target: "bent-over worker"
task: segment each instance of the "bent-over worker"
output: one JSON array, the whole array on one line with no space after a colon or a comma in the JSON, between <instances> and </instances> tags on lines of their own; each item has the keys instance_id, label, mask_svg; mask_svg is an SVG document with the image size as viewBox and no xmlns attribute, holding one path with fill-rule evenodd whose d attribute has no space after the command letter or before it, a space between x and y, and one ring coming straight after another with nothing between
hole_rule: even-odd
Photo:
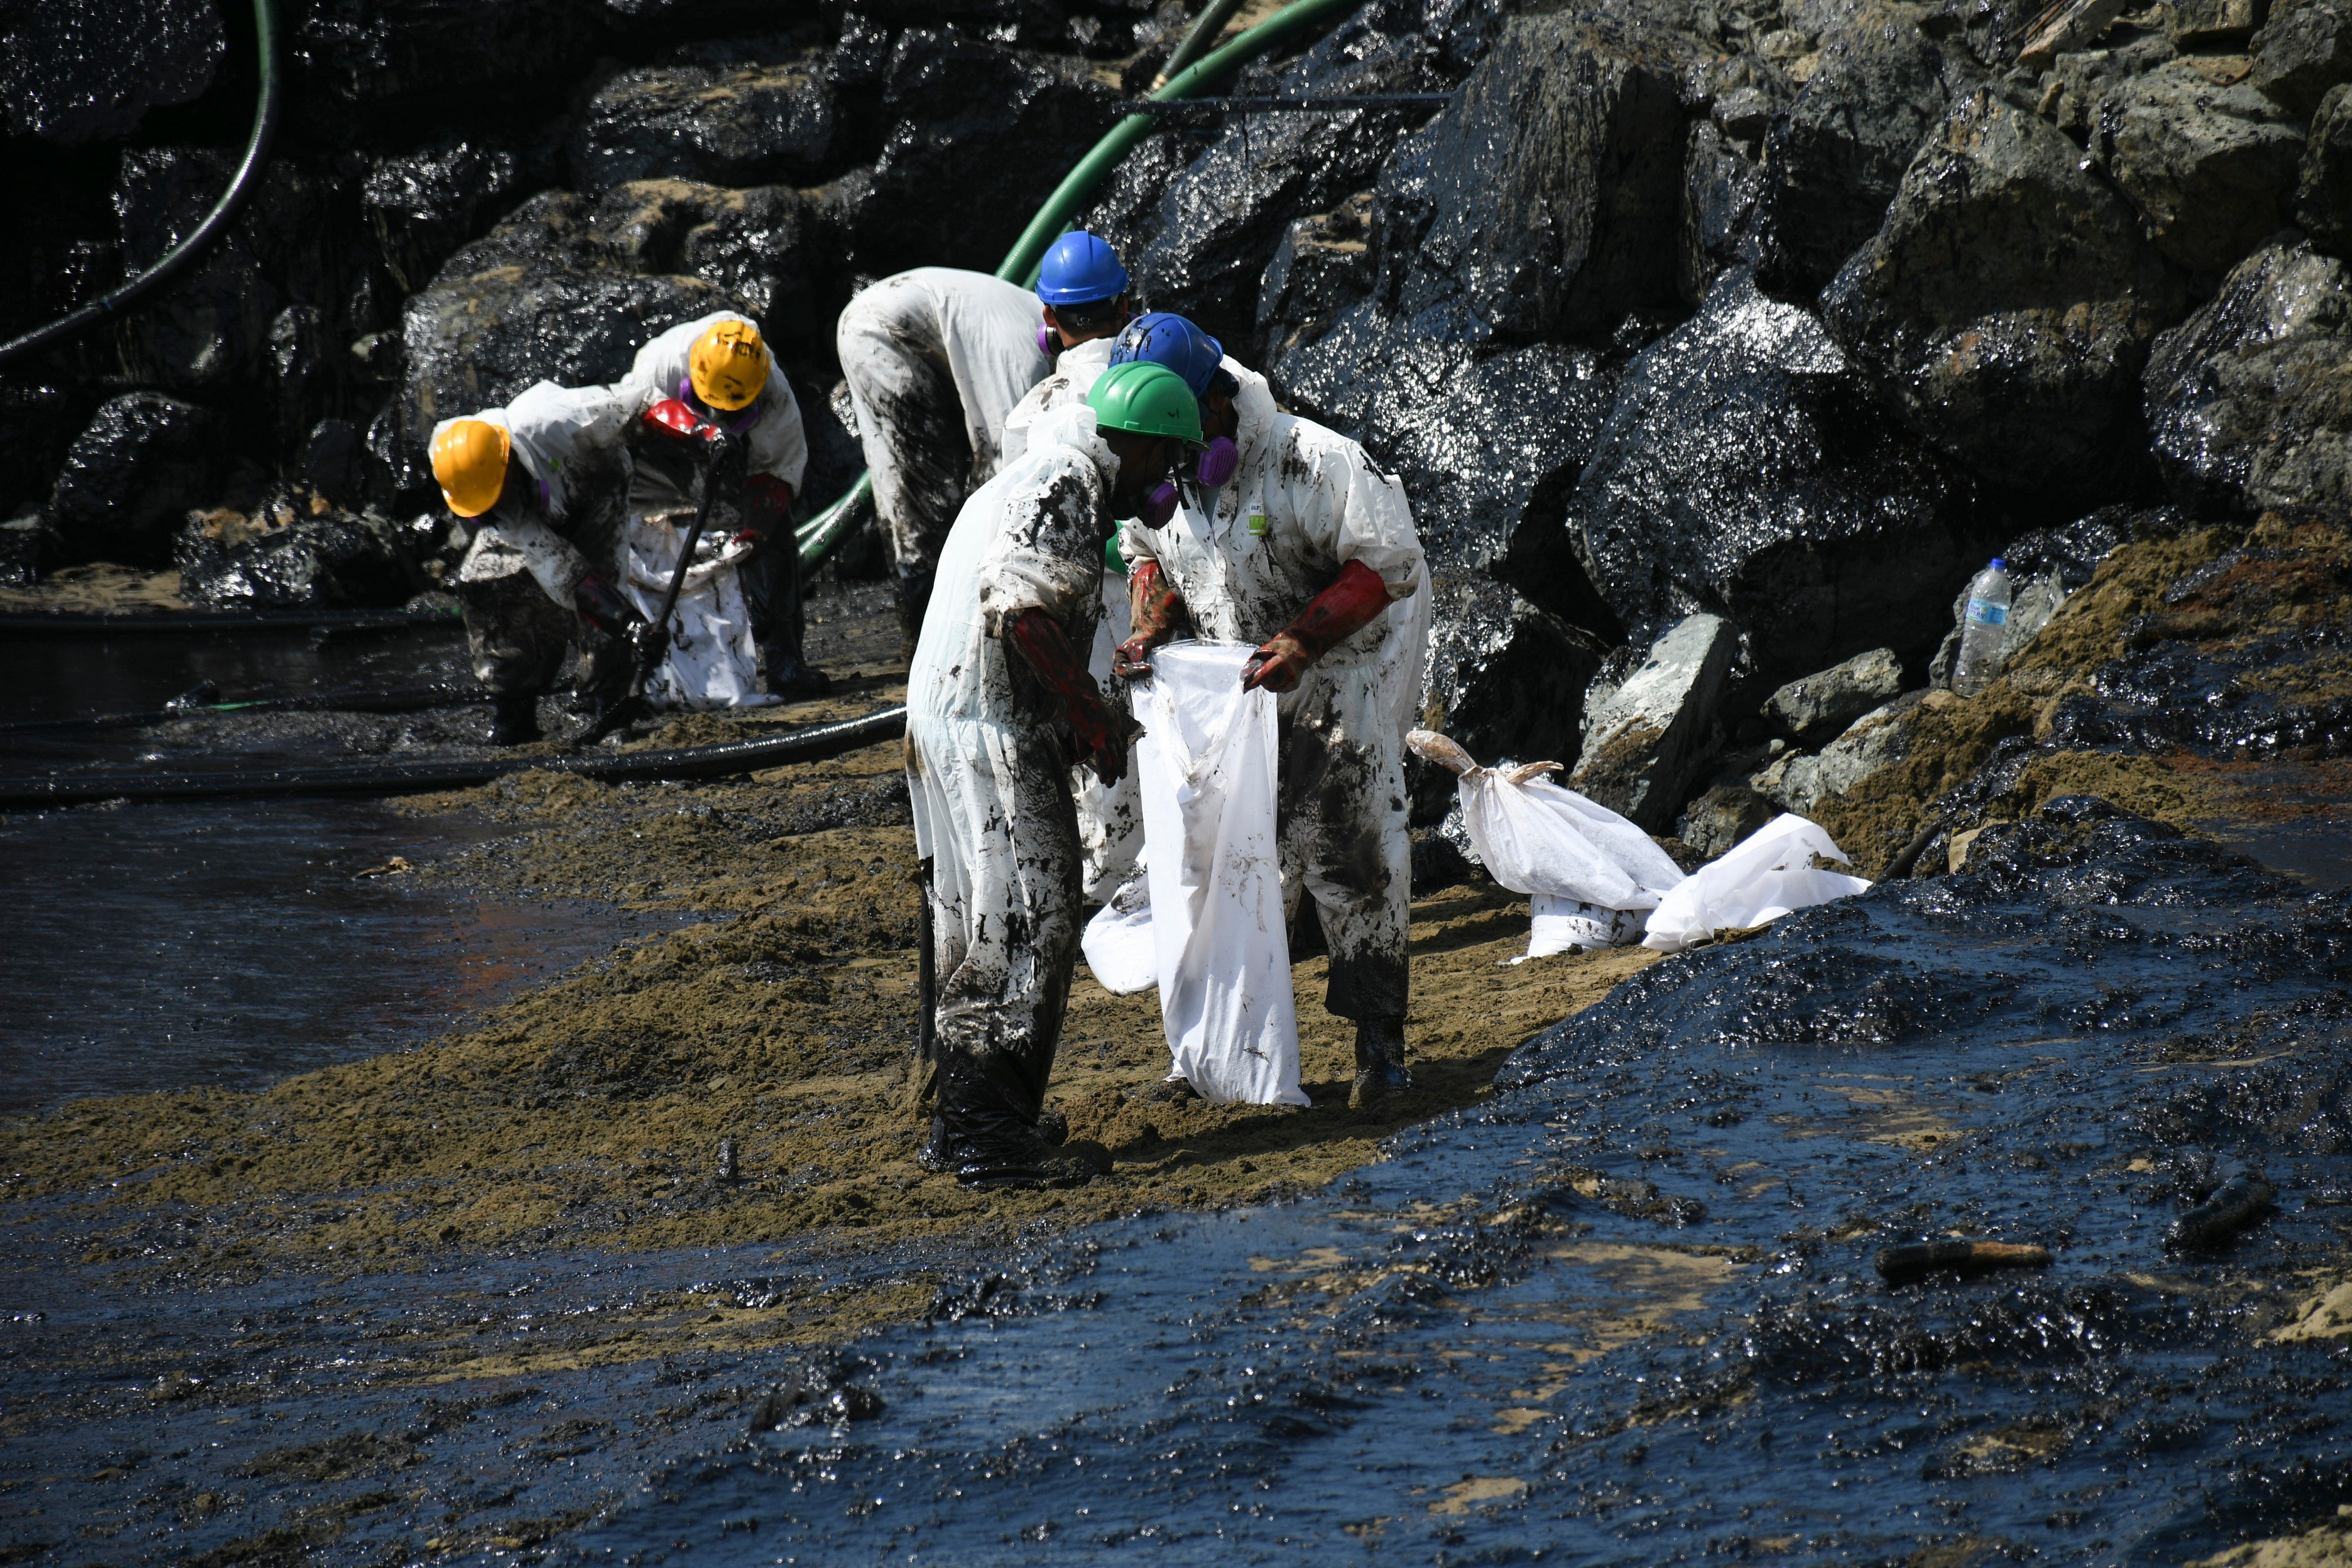
<instances>
[{"instance_id":1,"label":"bent-over worker","mask_svg":"<svg viewBox=\"0 0 2352 1568\"><path fill-rule=\"evenodd\" d=\"M1080 762L1108 782L1125 773L1130 722L1106 703L1082 662L1099 609L1105 551L1115 520L1177 470L1200 432L1197 403L1180 380L1159 366L1139 366L1098 380L1086 405L1056 411L1034 426L1028 451L970 499L950 531L908 679L907 765L919 855L929 861L937 996L938 1110L920 1163L974 1184L1071 1183L1108 1169L1108 1156L1093 1146L1062 1149L1039 1120L1066 1005L1080 932L1079 848L1068 773Z\"/></svg>"},{"instance_id":2,"label":"bent-over worker","mask_svg":"<svg viewBox=\"0 0 2352 1568\"><path fill-rule=\"evenodd\" d=\"M753 322L737 312L722 310L670 328L645 344L615 390L644 436L656 433L641 422L659 405L669 402L727 435L736 453L715 475L719 486L693 571L705 580L688 579L698 606L685 618L707 626L702 641L733 640L730 667L753 656L764 668L765 691L785 699L819 695L830 687L826 677L805 662L801 567L790 516L804 476L808 453L802 416L793 392ZM652 593L656 608L679 541L663 531L688 523L699 496L677 458L685 447L632 437L631 456L667 451L670 458L637 462L631 479L632 553L645 569L636 575L660 579ZM673 691L669 705L716 706L741 700L756 689L757 677L721 673L687 679L700 694L690 703ZM740 593L740 607L719 609Z\"/></svg>"},{"instance_id":3,"label":"bent-over worker","mask_svg":"<svg viewBox=\"0 0 2352 1568\"><path fill-rule=\"evenodd\" d=\"M580 641L583 658L578 686L592 697L625 676L633 651L654 634L644 617L619 592L614 577L618 530L611 503L621 492L620 439L626 411L606 388L567 389L541 380L505 406L438 423L431 438L431 465L450 511L474 524L474 534L456 580L475 675L493 695L493 744L514 745L539 739L538 700L552 689L570 643Z\"/></svg>"},{"instance_id":4,"label":"bent-over worker","mask_svg":"<svg viewBox=\"0 0 2352 1568\"><path fill-rule=\"evenodd\" d=\"M1287 912L1303 894L1313 898L1330 954L1326 1007L1357 1023L1354 1105L1411 1085L1403 1035L1409 992L1410 850L1402 767L1403 736L1417 713L1427 630L1423 557L1402 484L1374 465L1360 445L1314 422L1277 411L1265 378L1226 357L1202 398L1205 436L1232 441L1238 459L1219 487L1203 489L1209 454L1196 467L1191 498L1162 523L1125 529L1133 631L1118 653L1122 675L1148 676L1150 650L1190 626L1204 637L1259 645L1243 683L1278 694L1277 837ZM1192 353L1181 334L1172 333L1143 352Z\"/></svg>"},{"instance_id":5,"label":"bent-over worker","mask_svg":"<svg viewBox=\"0 0 2352 1568\"><path fill-rule=\"evenodd\" d=\"M909 648L919 631L943 542L966 498L1000 470L1003 425L1026 392L1048 374L1056 347L1079 342L1123 321L1128 276L1109 245L1090 235L1070 234L1056 241L1042 263L1035 294L986 274L943 268L920 268L883 279L852 299L837 323L836 345L898 584L902 633Z\"/></svg>"}]
</instances>

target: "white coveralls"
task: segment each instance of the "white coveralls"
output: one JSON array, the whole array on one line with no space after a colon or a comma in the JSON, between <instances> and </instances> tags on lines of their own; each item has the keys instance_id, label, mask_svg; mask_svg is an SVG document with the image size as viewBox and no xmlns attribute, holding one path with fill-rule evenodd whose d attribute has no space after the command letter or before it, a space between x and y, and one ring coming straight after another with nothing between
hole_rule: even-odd
<instances>
[{"instance_id":1,"label":"white coveralls","mask_svg":"<svg viewBox=\"0 0 2352 1568\"><path fill-rule=\"evenodd\" d=\"M1082 886L1087 900L1096 903L1108 903L1134 873L1144 840L1138 777L1132 769L1115 784L1106 785L1083 765L1074 771L1073 781L1084 866ZM1081 404L1109 364L1116 337L1099 337L1065 350L1055 358L1054 373L1030 389L1005 421L1001 439L1006 465L1026 453L1031 427L1054 410ZM1105 692L1113 689L1113 653L1130 633L1130 608L1124 572L1105 572L1102 589L1102 611L1088 661L1089 671Z\"/></svg>"},{"instance_id":2,"label":"white coveralls","mask_svg":"<svg viewBox=\"0 0 2352 1568\"><path fill-rule=\"evenodd\" d=\"M1156 558L1204 638L1262 644L1277 635L1352 561L1360 561L1387 584L1390 607L1308 667L1297 689L1279 697L1278 834L1286 914L1304 893L1314 897L1330 954L1327 1008L1353 1020L1403 1016L1408 996L1410 855L1402 770L1403 735L1418 715L1428 620L1424 560L1401 483L1375 467L1359 444L1313 422L1277 411L1265 378L1227 358L1222 367L1238 382L1238 470L1216 494L1213 519L1188 503L1160 531L1129 523L1121 545L1130 564Z\"/></svg>"},{"instance_id":3,"label":"white coveralls","mask_svg":"<svg viewBox=\"0 0 2352 1568\"><path fill-rule=\"evenodd\" d=\"M945 537L966 497L1000 470L1000 433L1017 403L1052 367L1036 341L1044 309L1034 294L989 275L946 268L921 268L890 277L859 292L842 311L835 339L881 520L900 578L934 573Z\"/></svg>"},{"instance_id":4,"label":"white coveralls","mask_svg":"<svg viewBox=\"0 0 2352 1568\"><path fill-rule=\"evenodd\" d=\"M621 473L620 437L628 410L606 387L571 389L541 380L506 405L467 416L506 429L512 457L532 481L533 500L523 506L504 502L472 521L473 538L455 580L467 623L474 674L492 692L543 691L551 687L575 628L574 589L591 568L590 556L567 537L594 490ZM454 419L435 426L436 438Z\"/></svg>"},{"instance_id":5,"label":"white coveralls","mask_svg":"<svg viewBox=\"0 0 2352 1568\"><path fill-rule=\"evenodd\" d=\"M806 439L795 396L772 358L762 395L743 410L708 415L737 438L742 453L723 481L720 501L713 505L669 624L670 643L662 666L647 684L646 695L656 708L673 710L766 705L776 700L759 690L758 642L747 590L759 586L744 580L751 570L797 570L786 521L783 539L767 541L751 566L747 547L730 544L743 522L733 498L744 477L769 474L798 492L806 468ZM701 495L695 466L667 458L638 458L631 463L622 587L648 621L657 616ZM690 399L689 355L694 342L711 327L725 321L754 324L738 312L721 310L670 328L644 345L614 393L632 420L666 399Z\"/></svg>"},{"instance_id":6,"label":"white coveralls","mask_svg":"<svg viewBox=\"0 0 2352 1568\"><path fill-rule=\"evenodd\" d=\"M1116 458L1098 435L1091 410L1062 410L1034 426L1028 452L971 497L950 532L908 678L907 767L918 853L932 863L940 1117L949 1159L961 1164L1032 1135L1058 1044L1079 939L1079 857L1059 700L1045 690L1003 634L1024 611L1040 607L1062 626L1075 648L1087 646L1098 610Z\"/></svg>"}]
</instances>

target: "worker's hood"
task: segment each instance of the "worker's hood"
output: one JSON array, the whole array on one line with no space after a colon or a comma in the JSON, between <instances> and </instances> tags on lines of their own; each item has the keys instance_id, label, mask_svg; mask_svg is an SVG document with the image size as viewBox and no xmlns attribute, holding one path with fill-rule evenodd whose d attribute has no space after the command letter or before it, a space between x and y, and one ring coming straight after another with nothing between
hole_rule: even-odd
<instances>
[{"instance_id":1,"label":"worker's hood","mask_svg":"<svg viewBox=\"0 0 2352 1568\"><path fill-rule=\"evenodd\" d=\"M1259 463L1274 436L1278 412L1266 377L1227 356L1222 361L1222 369L1237 382L1240 387L1234 400L1238 426L1234 438L1243 468Z\"/></svg>"},{"instance_id":2,"label":"worker's hood","mask_svg":"<svg viewBox=\"0 0 2352 1568\"><path fill-rule=\"evenodd\" d=\"M1031 426L1026 455L1034 455L1051 447L1066 447L1082 453L1097 465L1107 485L1115 482L1118 469L1118 458L1100 435L1095 411L1081 401L1046 411Z\"/></svg>"}]
</instances>

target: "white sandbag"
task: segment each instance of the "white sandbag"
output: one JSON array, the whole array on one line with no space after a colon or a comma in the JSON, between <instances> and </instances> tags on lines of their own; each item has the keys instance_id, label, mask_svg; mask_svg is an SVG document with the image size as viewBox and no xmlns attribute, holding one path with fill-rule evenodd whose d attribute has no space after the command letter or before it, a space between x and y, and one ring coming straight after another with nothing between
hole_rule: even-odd
<instances>
[{"instance_id":1,"label":"white sandbag","mask_svg":"<svg viewBox=\"0 0 2352 1568\"><path fill-rule=\"evenodd\" d=\"M1544 762L1508 768L1479 768L1457 742L1434 731L1415 729L1406 739L1413 752L1455 772L1465 829L1487 872L1503 887L1530 896L1532 920L1528 957L1631 943L1642 936L1641 916L1685 879L1682 871L1645 832L1627 818L1542 776L1559 765Z\"/></svg>"},{"instance_id":2,"label":"white sandbag","mask_svg":"<svg viewBox=\"0 0 2352 1568\"><path fill-rule=\"evenodd\" d=\"M1663 952L1677 952L1710 940L1717 930L1750 928L1769 923L1793 910L1868 890L1871 881L1816 868L1813 858L1843 862L1843 853L1822 826L1795 814L1783 814L1695 874L1660 901L1648 921L1644 946Z\"/></svg>"},{"instance_id":3,"label":"white sandbag","mask_svg":"<svg viewBox=\"0 0 2352 1568\"><path fill-rule=\"evenodd\" d=\"M1642 939L1647 911L1614 910L1580 900L1538 893L1530 895L1532 920L1528 952L1512 963L1561 953L1628 945Z\"/></svg>"},{"instance_id":4,"label":"white sandbag","mask_svg":"<svg viewBox=\"0 0 2352 1568\"><path fill-rule=\"evenodd\" d=\"M1152 922L1148 878L1140 868L1089 921L1082 936L1082 951L1091 972L1105 989L1116 994L1138 994L1158 983L1158 955Z\"/></svg>"},{"instance_id":5,"label":"white sandbag","mask_svg":"<svg viewBox=\"0 0 2352 1568\"><path fill-rule=\"evenodd\" d=\"M1134 694L1135 713L1145 728L1136 755L1146 833L1146 862L1163 1021L1176 1068L1202 1097L1214 1103L1308 1104L1298 1084L1299 1056L1276 833L1276 718L1273 694L1242 689L1239 674L1254 650L1249 645L1179 642L1155 650L1154 678Z\"/></svg>"}]
</instances>

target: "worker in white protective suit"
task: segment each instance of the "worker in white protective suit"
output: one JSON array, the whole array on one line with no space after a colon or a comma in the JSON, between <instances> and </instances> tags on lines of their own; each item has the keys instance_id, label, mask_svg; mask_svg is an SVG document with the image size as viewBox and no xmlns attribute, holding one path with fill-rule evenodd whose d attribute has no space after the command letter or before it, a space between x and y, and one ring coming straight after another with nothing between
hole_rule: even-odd
<instances>
[{"instance_id":1,"label":"worker in white protective suit","mask_svg":"<svg viewBox=\"0 0 2352 1568\"><path fill-rule=\"evenodd\" d=\"M819 696L831 683L804 660L800 561L790 517L804 475L808 450L798 402L753 322L737 312L722 310L671 327L645 344L614 391L634 420L627 444L633 458L625 558L626 590L647 614L657 613L707 479L719 486L670 626L670 653L646 693L656 706L689 709L757 704L767 699ZM715 467L694 457L717 447L662 438L688 433L681 416L726 437L727 457Z\"/></svg>"},{"instance_id":2,"label":"worker in white protective suit","mask_svg":"<svg viewBox=\"0 0 2352 1568\"><path fill-rule=\"evenodd\" d=\"M1131 722L1104 700L1081 658L1094 633L1112 521L1176 471L1199 437L1198 403L1170 372L1146 364L1097 381L1086 405L1055 411L1033 426L1028 450L966 502L948 539L908 679L907 764L918 852L927 864L933 942L937 1110L919 1163L973 1185L1070 1184L1108 1170L1108 1155L1096 1146L1065 1146L1042 1106L1063 1021L1080 935L1079 853L1068 771L1081 762L1109 781L1125 773Z\"/></svg>"},{"instance_id":3,"label":"worker in white protective suit","mask_svg":"<svg viewBox=\"0 0 2352 1568\"><path fill-rule=\"evenodd\" d=\"M1028 390L1050 373L1055 349L1078 342L1124 321L1128 276L1109 245L1083 233L1062 236L1043 260L1035 293L985 274L927 267L884 279L854 297L837 321L836 344L898 585L902 633L909 649L919 629L945 537L966 497L997 473L1003 460L1003 434L1007 420Z\"/></svg>"},{"instance_id":4,"label":"worker in white protective suit","mask_svg":"<svg viewBox=\"0 0 2352 1568\"><path fill-rule=\"evenodd\" d=\"M1311 421L1277 411L1265 378L1225 357L1202 405L1205 436L1232 442L1236 456L1220 485L1206 487L1207 449L1165 521L1129 525L1121 539L1130 567L1132 632L1118 652L1121 675L1148 677L1150 650L1190 626L1203 637L1259 645L1243 683L1278 694L1277 832L1286 912L1304 896L1314 900L1329 952L1327 1009L1357 1023L1354 1106L1411 1085L1403 1029L1409 993L1410 853L1402 763L1404 733L1417 717L1427 637L1425 564L1402 486L1373 463L1359 444ZM1156 351L1176 357L1192 352L1171 333Z\"/></svg>"},{"instance_id":5,"label":"worker in white protective suit","mask_svg":"<svg viewBox=\"0 0 2352 1568\"><path fill-rule=\"evenodd\" d=\"M1100 330L1075 339L1066 323L1055 332L1059 348L1053 373L1031 388L1006 420L1001 439L1007 464L1025 453L1031 428L1054 411L1082 404L1098 378L1133 341L1173 323L1191 329L1181 317L1152 312L1118 324L1106 318ZM1136 873L1144 838L1140 798L1132 772L1109 784L1081 769L1073 778L1084 867L1082 888L1088 902L1108 903ZM1112 678L1115 648L1129 636L1126 567L1115 543L1107 551L1102 610L1088 661L1089 674L1107 689Z\"/></svg>"},{"instance_id":6,"label":"worker in white protective suit","mask_svg":"<svg viewBox=\"0 0 2352 1568\"><path fill-rule=\"evenodd\" d=\"M538 700L554 686L570 643L582 643L584 667L577 682L583 694L601 700L622 679L654 630L616 586L617 518L612 514L622 489L624 404L605 387L567 389L541 380L505 406L436 424L431 437L431 464L449 510L474 530L454 585L463 612L474 672L493 696L493 743L520 744L539 739Z\"/></svg>"}]
</instances>

